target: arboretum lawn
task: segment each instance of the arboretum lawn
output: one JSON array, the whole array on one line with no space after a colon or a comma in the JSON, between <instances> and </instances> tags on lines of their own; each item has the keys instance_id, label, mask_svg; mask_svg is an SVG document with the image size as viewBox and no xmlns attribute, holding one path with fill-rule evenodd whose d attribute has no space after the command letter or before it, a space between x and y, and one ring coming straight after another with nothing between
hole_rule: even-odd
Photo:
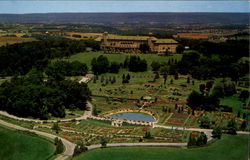
<instances>
[{"instance_id":1,"label":"arboretum lawn","mask_svg":"<svg viewBox=\"0 0 250 160\"><path fill-rule=\"evenodd\" d=\"M247 142L249 141L247 136L238 135L234 136L230 135L223 135L222 139L215 142L208 146L200 148L196 148L188 149L182 148L160 147L121 147L98 149L92 150L82 154L74 158L74 160L114 160L172 160L213 160L247 160L248 155L247 151L248 147Z\"/></svg>"},{"instance_id":2,"label":"arboretum lawn","mask_svg":"<svg viewBox=\"0 0 250 160\"><path fill-rule=\"evenodd\" d=\"M0 147L1 145L0 153L0 157L4 158L4 160L40 160L51 159L52 156L54 156L55 147L54 147L53 143L47 140L37 136L29 135L20 131L13 130L0 126Z\"/></svg>"},{"instance_id":3,"label":"arboretum lawn","mask_svg":"<svg viewBox=\"0 0 250 160\"><path fill-rule=\"evenodd\" d=\"M243 109L243 102L241 101L240 100L237 96L231 96L229 97L225 97L221 99L220 104L223 105L228 105L226 106L232 107L233 111L233 112L237 114L238 112L245 113L243 112L247 113L250 113L250 111L246 110ZM250 100L250 98L248 98L247 102L249 102Z\"/></svg>"},{"instance_id":4,"label":"arboretum lawn","mask_svg":"<svg viewBox=\"0 0 250 160\"><path fill-rule=\"evenodd\" d=\"M79 61L83 63L86 63L89 69L91 69L91 61L93 58L97 58L98 56L103 55L107 57L110 62L112 62L114 61L118 63L123 63L127 56L131 55L135 55L138 56L143 59L147 59L146 60L148 64L148 67L152 68L150 66L152 62L152 61L163 62L167 63L169 59L176 59L177 61L181 60L182 55L178 54L174 54L173 56L159 56L155 54L108 54L100 52L83 52L70 56L70 58L69 59L65 58L65 60L75 61Z\"/></svg>"}]
</instances>

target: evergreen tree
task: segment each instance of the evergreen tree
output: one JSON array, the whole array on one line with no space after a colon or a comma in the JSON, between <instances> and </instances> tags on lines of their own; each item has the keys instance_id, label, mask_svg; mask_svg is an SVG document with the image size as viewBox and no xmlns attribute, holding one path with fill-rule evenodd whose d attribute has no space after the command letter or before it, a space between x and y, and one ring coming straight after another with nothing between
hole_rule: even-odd
<instances>
[{"instance_id":1,"label":"evergreen tree","mask_svg":"<svg viewBox=\"0 0 250 160\"><path fill-rule=\"evenodd\" d=\"M149 130L145 132L144 138L149 139L150 139L154 137L152 136L150 131Z\"/></svg>"},{"instance_id":2,"label":"evergreen tree","mask_svg":"<svg viewBox=\"0 0 250 160\"><path fill-rule=\"evenodd\" d=\"M209 117L205 115L203 116L199 119L200 123L200 127L203 128L210 128L211 126L211 121Z\"/></svg>"},{"instance_id":3,"label":"evergreen tree","mask_svg":"<svg viewBox=\"0 0 250 160\"><path fill-rule=\"evenodd\" d=\"M54 123L51 129L54 130L58 135L59 131L61 131L61 129L58 124L59 123Z\"/></svg>"},{"instance_id":4,"label":"evergreen tree","mask_svg":"<svg viewBox=\"0 0 250 160\"><path fill-rule=\"evenodd\" d=\"M129 82L130 78L131 78L129 72L126 77L126 78Z\"/></svg>"},{"instance_id":5,"label":"evergreen tree","mask_svg":"<svg viewBox=\"0 0 250 160\"><path fill-rule=\"evenodd\" d=\"M175 72L174 79L176 80L180 79L179 78L178 72Z\"/></svg>"},{"instance_id":6,"label":"evergreen tree","mask_svg":"<svg viewBox=\"0 0 250 160\"><path fill-rule=\"evenodd\" d=\"M97 58L93 58L91 62L92 68L92 72L93 70L94 74L99 75L97 74L107 73L109 70L110 66L108 58L105 56L101 55ZM112 64L115 65L117 64Z\"/></svg>"},{"instance_id":7,"label":"evergreen tree","mask_svg":"<svg viewBox=\"0 0 250 160\"><path fill-rule=\"evenodd\" d=\"M159 71L159 70L161 66L159 62L153 61L151 64L152 71Z\"/></svg>"},{"instance_id":8,"label":"evergreen tree","mask_svg":"<svg viewBox=\"0 0 250 160\"><path fill-rule=\"evenodd\" d=\"M213 129L212 134L213 138L217 138L220 139L222 134L222 129L219 127L217 127Z\"/></svg>"},{"instance_id":9,"label":"evergreen tree","mask_svg":"<svg viewBox=\"0 0 250 160\"><path fill-rule=\"evenodd\" d=\"M120 68L120 65L116 62L111 62L110 69L110 73L118 73Z\"/></svg>"},{"instance_id":10,"label":"evergreen tree","mask_svg":"<svg viewBox=\"0 0 250 160\"><path fill-rule=\"evenodd\" d=\"M237 131L237 126L236 122L234 118L233 118L229 120L227 125L227 129L229 134L236 135L237 134L236 129Z\"/></svg>"},{"instance_id":11,"label":"evergreen tree","mask_svg":"<svg viewBox=\"0 0 250 160\"><path fill-rule=\"evenodd\" d=\"M81 154L79 153L86 152L88 149L84 144L82 141L77 141L77 143L74 149L73 157L74 156Z\"/></svg>"},{"instance_id":12,"label":"evergreen tree","mask_svg":"<svg viewBox=\"0 0 250 160\"><path fill-rule=\"evenodd\" d=\"M104 76L101 76L101 83L103 83L105 79Z\"/></svg>"},{"instance_id":13,"label":"evergreen tree","mask_svg":"<svg viewBox=\"0 0 250 160\"><path fill-rule=\"evenodd\" d=\"M64 148L64 146L61 140L62 139L59 139L56 145L56 149L55 154L59 154L63 152Z\"/></svg>"},{"instance_id":14,"label":"evergreen tree","mask_svg":"<svg viewBox=\"0 0 250 160\"><path fill-rule=\"evenodd\" d=\"M195 137L194 137L190 134L188 142L188 146L195 146L196 145L196 141Z\"/></svg>"},{"instance_id":15,"label":"evergreen tree","mask_svg":"<svg viewBox=\"0 0 250 160\"><path fill-rule=\"evenodd\" d=\"M245 90L241 91L241 92L239 96L239 97L244 103L246 100L249 96L249 92L250 91Z\"/></svg>"},{"instance_id":16,"label":"evergreen tree","mask_svg":"<svg viewBox=\"0 0 250 160\"><path fill-rule=\"evenodd\" d=\"M173 79L171 79L170 82L170 84L173 84Z\"/></svg>"},{"instance_id":17,"label":"evergreen tree","mask_svg":"<svg viewBox=\"0 0 250 160\"><path fill-rule=\"evenodd\" d=\"M247 122L248 121L244 120L241 125L240 129L243 131L246 130L247 126Z\"/></svg>"},{"instance_id":18,"label":"evergreen tree","mask_svg":"<svg viewBox=\"0 0 250 160\"><path fill-rule=\"evenodd\" d=\"M203 96L196 91L192 91L190 95L188 96L187 100L187 104L191 109L195 110L199 108L200 108L200 107L202 104L203 100Z\"/></svg>"},{"instance_id":19,"label":"evergreen tree","mask_svg":"<svg viewBox=\"0 0 250 160\"><path fill-rule=\"evenodd\" d=\"M108 139L104 137L102 137L100 141L101 145L101 147L105 148L106 146L107 148Z\"/></svg>"}]
</instances>

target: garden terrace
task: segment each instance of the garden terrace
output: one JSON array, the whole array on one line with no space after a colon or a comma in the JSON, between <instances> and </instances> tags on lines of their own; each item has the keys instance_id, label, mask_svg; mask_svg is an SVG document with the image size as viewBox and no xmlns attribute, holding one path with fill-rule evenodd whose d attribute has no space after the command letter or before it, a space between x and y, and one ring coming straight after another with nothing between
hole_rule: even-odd
<instances>
[{"instance_id":1,"label":"garden terrace","mask_svg":"<svg viewBox=\"0 0 250 160\"><path fill-rule=\"evenodd\" d=\"M186 83L186 76L182 76L172 84L169 81L165 86L161 77L154 82L147 82L152 80L153 75L149 73L145 73L138 75L130 73L131 79L128 84L122 84L120 74L116 75L116 83L112 84L108 84L102 85L101 81L101 77L108 80L111 75L104 75L100 76L96 82L92 81L88 84L94 96L92 96L92 103L94 106L96 111L95 114L100 115L107 113L112 113L118 110L131 110L144 109L154 113L158 120L158 123L162 124L179 125L185 125L185 123L193 127L193 123L189 124L188 122L188 118L192 118L192 116L189 117L190 112L188 107L186 107L186 98L193 88L198 89L197 84L198 86L199 82L194 85ZM144 97L150 97L150 100L145 100ZM169 79L173 79L170 75ZM174 108L177 104L178 108Z\"/></svg>"},{"instance_id":2,"label":"garden terrace","mask_svg":"<svg viewBox=\"0 0 250 160\"><path fill-rule=\"evenodd\" d=\"M100 137L106 137L109 139L109 143L122 143L125 139L129 144L129 142L133 143L140 142L157 142L161 143L172 142L186 142L186 139L183 139L184 133L186 134L187 131L171 130L162 129L156 128L152 128L149 126L142 126L126 125L126 124L121 127L114 127L109 124L111 123L101 121L91 120L84 120L86 121L74 122L69 122L59 123L62 130L59 133L60 136L67 139L72 142L76 143L79 139L89 144L100 144ZM50 128L52 124L47 124L45 125L38 125L38 130L54 133ZM153 138L148 139L143 137L145 136L145 132L150 130L152 132Z\"/></svg>"},{"instance_id":3,"label":"garden terrace","mask_svg":"<svg viewBox=\"0 0 250 160\"><path fill-rule=\"evenodd\" d=\"M186 100L188 96L191 92L193 90L199 91L199 85L207 82L203 81L193 80L196 82L191 84L192 78L188 84L187 81L187 76L180 76L176 81L173 76L168 76L168 80L166 85L164 85L162 76L155 81L151 81L154 74L148 72L135 74L136 73L128 72L125 75L129 73L131 78L129 84L122 84L122 74L105 74L100 76L96 82L92 81L88 84L94 96L92 96L92 102L96 110L95 114L100 115L107 113L113 112L117 110L131 110L144 109L154 113L158 120L157 122L158 124L174 126L199 127L198 119L203 113L199 111L195 111L195 115L191 115L192 110L186 105ZM101 82L102 78L106 80L114 76L116 77L116 81L114 84L106 83L105 84ZM211 112L211 121L216 121L219 125L218 117L214 114L218 112ZM228 100L225 98L221 100L223 104L227 103L228 105ZM225 115L227 114L232 115L229 117L235 117L234 113L220 113ZM145 100L144 97L150 97L150 100ZM224 119L224 125L228 119ZM169 82L173 78L173 83ZM242 121L238 121L239 125Z\"/></svg>"}]
</instances>

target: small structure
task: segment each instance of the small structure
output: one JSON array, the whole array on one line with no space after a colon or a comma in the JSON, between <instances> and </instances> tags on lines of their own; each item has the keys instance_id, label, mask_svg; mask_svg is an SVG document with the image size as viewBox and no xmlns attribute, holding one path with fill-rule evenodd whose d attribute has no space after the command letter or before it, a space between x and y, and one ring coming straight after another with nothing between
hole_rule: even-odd
<instances>
[{"instance_id":1,"label":"small structure","mask_svg":"<svg viewBox=\"0 0 250 160\"><path fill-rule=\"evenodd\" d=\"M112 126L121 127L123 123L123 121L119 120L115 120L111 122L111 124Z\"/></svg>"},{"instance_id":2,"label":"small structure","mask_svg":"<svg viewBox=\"0 0 250 160\"><path fill-rule=\"evenodd\" d=\"M152 97L148 96L144 96L143 98L142 96L142 100L147 101L145 102L150 102L152 99Z\"/></svg>"}]
</instances>

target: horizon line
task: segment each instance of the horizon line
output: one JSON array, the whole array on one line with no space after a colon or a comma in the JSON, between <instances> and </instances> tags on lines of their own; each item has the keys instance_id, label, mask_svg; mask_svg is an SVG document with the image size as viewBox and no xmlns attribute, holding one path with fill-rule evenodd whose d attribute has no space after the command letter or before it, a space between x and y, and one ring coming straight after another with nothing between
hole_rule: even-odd
<instances>
[{"instance_id":1,"label":"horizon line","mask_svg":"<svg viewBox=\"0 0 250 160\"><path fill-rule=\"evenodd\" d=\"M7 14L18 15L33 14L60 14L64 13L71 14L77 14L75 13L81 14L81 13L83 14L88 13L86 14L91 13L95 13L93 14L100 13L126 13L124 14L129 13L246 13L250 14L250 11L246 12L177 12L173 11L169 12L146 12L148 11L144 12L138 12L134 11L136 12L50 12L42 13L44 12L39 12L35 13L37 12L23 13L0 13L1 14Z\"/></svg>"}]
</instances>

